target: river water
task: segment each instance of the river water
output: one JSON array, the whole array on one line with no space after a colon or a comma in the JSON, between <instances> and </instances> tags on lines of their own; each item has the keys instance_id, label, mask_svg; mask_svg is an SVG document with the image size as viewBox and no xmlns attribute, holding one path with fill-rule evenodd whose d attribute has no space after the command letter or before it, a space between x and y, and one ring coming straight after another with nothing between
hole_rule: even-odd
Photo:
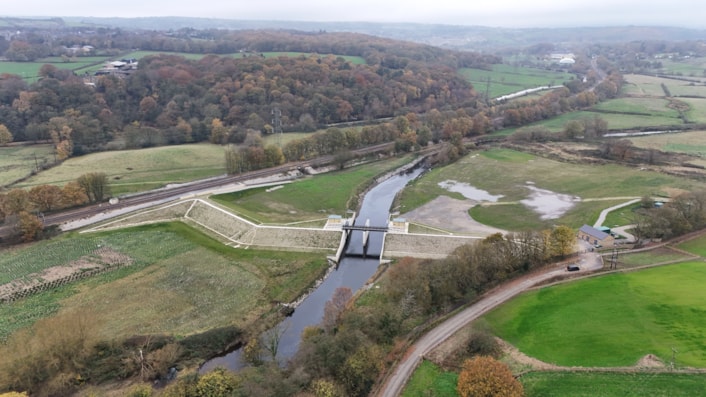
<instances>
[{"instance_id":1,"label":"river water","mask_svg":"<svg viewBox=\"0 0 706 397\"><path fill-rule=\"evenodd\" d=\"M278 327L283 330L277 354L277 360L282 364L294 355L298 348L302 331L308 326L319 324L323 317L325 303L330 299L337 288L344 287L350 288L354 293L364 285L377 270L379 264L383 241L383 233L370 232L367 250L363 251L363 231L353 231L347 250L337 269L331 272L323 282L309 295L298 306L291 317L286 318ZM423 170L418 168L408 173L397 175L385 180L374 187L365 195L355 221L355 225L364 225L368 219L371 226L383 226L387 225L391 205L397 193L411 180L417 177ZM218 367L224 367L231 370L238 370L245 365L241 360L241 348L225 355L213 358L202 365L199 372L204 373Z\"/></svg>"}]
</instances>

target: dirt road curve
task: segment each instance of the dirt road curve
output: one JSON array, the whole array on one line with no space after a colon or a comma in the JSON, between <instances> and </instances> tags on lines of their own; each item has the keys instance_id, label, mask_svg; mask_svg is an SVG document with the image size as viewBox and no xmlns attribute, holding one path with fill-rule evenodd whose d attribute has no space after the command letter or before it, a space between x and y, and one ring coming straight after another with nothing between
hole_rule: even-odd
<instances>
[{"instance_id":1,"label":"dirt road curve","mask_svg":"<svg viewBox=\"0 0 706 397\"><path fill-rule=\"evenodd\" d=\"M565 273L564 267L538 274L530 275L506 284L491 292L483 299L450 318L430 331L416 342L407 352L404 358L400 361L392 374L386 381L378 394L378 397L395 397L399 396L408 380L422 358L437 346L467 324L499 305L540 282Z\"/></svg>"}]
</instances>

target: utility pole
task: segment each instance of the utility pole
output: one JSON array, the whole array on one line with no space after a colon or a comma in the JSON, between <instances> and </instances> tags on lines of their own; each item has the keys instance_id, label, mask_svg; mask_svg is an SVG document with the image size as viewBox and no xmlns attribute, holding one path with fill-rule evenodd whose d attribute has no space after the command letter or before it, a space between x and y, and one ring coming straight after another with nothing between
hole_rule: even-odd
<instances>
[{"instance_id":1,"label":"utility pole","mask_svg":"<svg viewBox=\"0 0 706 397\"><path fill-rule=\"evenodd\" d=\"M273 116L272 123L273 129L273 133L277 134L277 143L280 148L282 147L282 134L281 115L281 111L278 106L275 105L271 112Z\"/></svg>"},{"instance_id":2,"label":"utility pole","mask_svg":"<svg viewBox=\"0 0 706 397\"><path fill-rule=\"evenodd\" d=\"M617 248L614 248L612 253L610 269L612 270L617 269L618 250Z\"/></svg>"}]
</instances>

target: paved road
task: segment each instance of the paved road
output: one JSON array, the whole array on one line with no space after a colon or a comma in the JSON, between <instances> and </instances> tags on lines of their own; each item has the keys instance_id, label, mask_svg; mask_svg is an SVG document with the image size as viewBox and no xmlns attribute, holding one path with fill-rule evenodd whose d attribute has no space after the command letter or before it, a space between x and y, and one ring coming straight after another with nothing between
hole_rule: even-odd
<instances>
[{"instance_id":1,"label":"paved road","mask_svg":"<svg viewBox=\"0 0 706 397\"><path fill-rule=\"evenodd\" d=\"M492 309L503 303L522 292L543 281L565 273L564 267L560 269L554 269L542 273L526 276L502 286L488 294L487 297L450 318L430 331L414 343L405 356L398 364L391 376L388 378L378 394L379 397L396 397L400 395L408 380L424 356L460 329Z\"/></svg>"}]
</instances>

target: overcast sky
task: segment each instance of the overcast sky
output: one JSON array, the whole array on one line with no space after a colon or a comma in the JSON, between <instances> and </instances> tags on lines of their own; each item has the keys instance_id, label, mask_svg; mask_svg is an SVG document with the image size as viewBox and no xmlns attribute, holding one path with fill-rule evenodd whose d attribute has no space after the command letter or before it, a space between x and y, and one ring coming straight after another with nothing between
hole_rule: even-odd
<instances>
[{"instance_id":1,"label":"overcast sky","mask_svg":"<svg viewBox=\"0 0 706 397\"><path fill-rule=\"evenodd\" d=\"M1 0L0 15L9 16L85 16L108 17L184 16L252 20L406 22L516 27L610 26L619 25L650 25L706 28L706 14L703 4L695 0L482 0L298 0L57 0Z\"/></svg>"}]
</instances>

